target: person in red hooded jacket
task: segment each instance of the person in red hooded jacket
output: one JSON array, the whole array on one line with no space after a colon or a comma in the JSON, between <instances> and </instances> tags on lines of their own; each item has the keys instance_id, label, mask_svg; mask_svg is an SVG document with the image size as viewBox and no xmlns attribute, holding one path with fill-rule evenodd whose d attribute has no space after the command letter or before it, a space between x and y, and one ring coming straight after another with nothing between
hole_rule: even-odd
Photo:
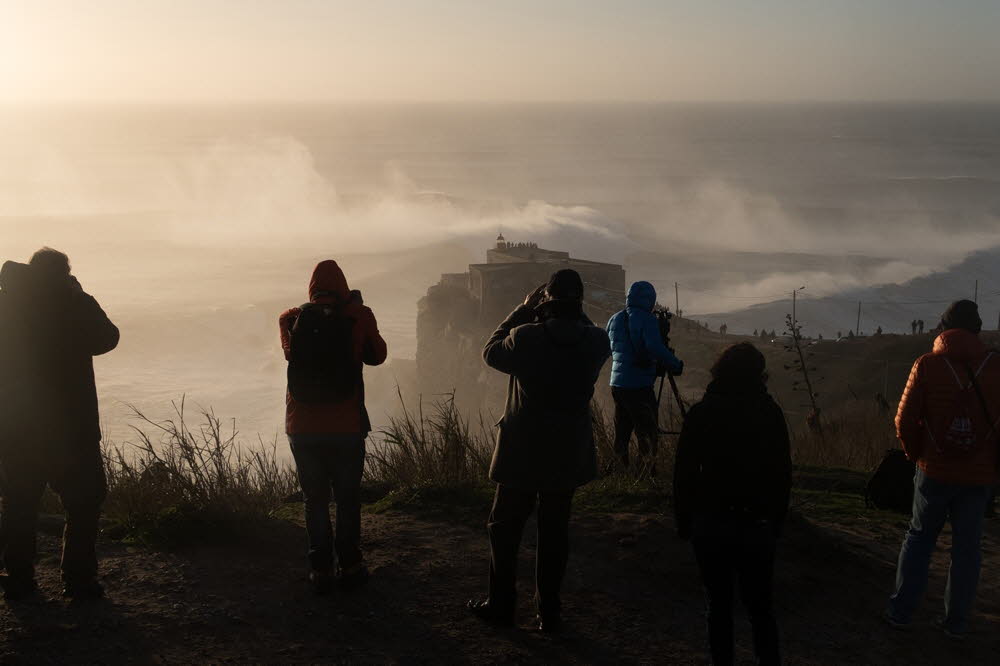
<instances>
[{"instance_id":1,"label":"person in red hooded jacket","mask_svg":"<svg viewBox=\"0 0 1000 666\"><path fill-rule=\"evenodd\" d=\"M329 593L333 588L334 550L343 587L355 587L369 578L360 547L360 488L365 456L365 440L371 428L364 400L362 365L379 365L386 360L387 346L379 333L375 317L371 309L363 305L360 292L350 290L343 272L335 261L327 260L316 265L309 286L309 304L285 311L279 318L281 346L289 363L301 363L296 354L296 325L305 309L318 308L346 323L348 335L329 339L329 345L349 345L347 350L336 350L343 362L337 372L349 377L347 389L334 397L303 400L294 398L291 382L286 397L286 428L305 502L305 515L309 544L310 580L319 594ZM329 506L331 490L336 501L336 539L331 525Z\"/></svg>"},{"instance_id":2,"label":"person in red hooded jacket","mask_svg":"<svg viewBox=\"0 0 1000 666\"><path fill-rule=\"evenodd\" d=\"M952 524L951 563L945 595L945 614L938 625L953 638L966 633L981 568L980 545L984 515L992 484L996 482L1000 440L1000 355L988 350L978 336L983 325L975 302L964 300L953 303L943 315L933 351L920 357L913 366L896 415L897 434L908 457L916 463L912 519L900 551L895 588L884 617L895 628L907 627L925 591L930 561L939 533L947 520Z\"/></svg>"}]
</instances>

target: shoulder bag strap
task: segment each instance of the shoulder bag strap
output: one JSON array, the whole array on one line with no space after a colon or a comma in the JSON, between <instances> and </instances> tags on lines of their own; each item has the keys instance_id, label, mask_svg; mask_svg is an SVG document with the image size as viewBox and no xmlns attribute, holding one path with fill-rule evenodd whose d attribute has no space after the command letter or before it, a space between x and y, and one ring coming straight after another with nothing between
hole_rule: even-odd
<instances>
[{"instance_id":1,"label":"shoulder bag strap","mask_svg":"<svg viewBox=\"0 0 1000 666\"><path fill-rule=\"evenodd\" d=\"M987 436L991 435L995 427L995 422L992 417L986 401L976 380L976 377L983 369L992 356L992 351L983 362L977 372L974 373L970 365L966 365L969 375L971 384L975 391L984 414L990 426L990 430Z\"/></svg>"}]
</instances>

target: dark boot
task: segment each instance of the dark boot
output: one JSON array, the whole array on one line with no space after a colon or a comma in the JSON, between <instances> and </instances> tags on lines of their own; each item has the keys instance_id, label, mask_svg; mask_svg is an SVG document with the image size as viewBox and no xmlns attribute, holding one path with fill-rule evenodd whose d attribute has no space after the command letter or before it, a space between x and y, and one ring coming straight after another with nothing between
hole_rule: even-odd
<instances>
[{"instance_id":1,"label":"dark boot","mask_svg":"<svg viewBox=\"0 0 1000 666\"><path fill-rule=\"evenodd\" d=\"M359 564L352 567L341 570L340 580L340 584L343 589L348 591L358 589L367 583L370 577L369 569L363 564Z\"/></svg>"},{"instance_id":2,"label":"dark boot","mask_svg":"<svg viewBox=\"0 0 1000 666\"><path fill-rule=\"evenodd\" d=\"M309 572L309 581L315 593L321 596L329 595L333 591L334 585L334 578L330 571L320 571L314 570Z\"/></svg>"},{"instance_id":3,"label":"dark boot","mask_svg":"<svg viewBox=\"0 0 1000 666\"><path fill-rule=\"evenodd\" d=\"M545 633L552 634L561 632L563 626L562 619L560 614L553 614L543 615L539 614L536 618L537 625L540 632Z\"/></svg>"},{"instance_id":4,"label":"dark boot","mask_svg":"<svg viewBox=\"0 0 1000 666\"><path fill-rule=\"evenodd\" d=\"M63 592L63 596L75 600L93 600L103 598L104 594L104 587L95 579L87 579L78 581L68 581L65 585Z\"/></svg>"},{"instance_id":5,"label":"dark boot","mask_svg":"<svg viewBox=\"0 0 1000 666\"><path fill-rule=\"evenodd\" d=\"M34 595L38 588L37 583L34 578L28 577L18 577L4 576L0 578L0 586L2 586L4 592L4 596L7 601L18 601L26 599Z\"/></svg>"},{"instance_id":6,"label":"dark boot","mask_svg":"<svg viewBox=\"0 0 1000 666\"><path fill-rule=\"evenodd\" d=\"M467 601L467 607L471 613L481 620L489 624L496 626L513 626L514 622L514 610L501 609L491 604L488 599L479 601L473 600Z\"/></svg>"}]
</instances>

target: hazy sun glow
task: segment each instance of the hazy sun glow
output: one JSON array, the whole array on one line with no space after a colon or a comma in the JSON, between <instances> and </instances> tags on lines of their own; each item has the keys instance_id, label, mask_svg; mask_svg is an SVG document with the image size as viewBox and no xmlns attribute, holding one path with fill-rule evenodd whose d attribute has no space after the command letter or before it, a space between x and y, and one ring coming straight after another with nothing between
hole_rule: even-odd
<instances>
[{"instance_id":1,"label":"hazy sun glow","mask_svg":"<svg viewBox=\"0 0 1000 666\"><path fill-rule=\"evenodd\" d=\"M417 0L1 0L0 5L0 100L11 102L77 101L436 100L695 100L996 99L1000 92L1000 4L991 0L875 0L766 0L705 3L694 0L509 0L503 3Z\"/></svg>"}]
</instances>

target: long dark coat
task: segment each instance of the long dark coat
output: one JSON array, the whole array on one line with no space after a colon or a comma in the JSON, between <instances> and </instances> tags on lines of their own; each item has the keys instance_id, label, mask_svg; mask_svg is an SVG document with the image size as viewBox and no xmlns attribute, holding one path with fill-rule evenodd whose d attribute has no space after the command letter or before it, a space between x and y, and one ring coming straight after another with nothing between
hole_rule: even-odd
<instances>
[{"instance_id":1,"label":"long dark coat","mask_svg":"<svg viewBox=\"0 0 1000 666\"><path fill-rule=\"evenodd\" d=\"M0 425L0 438L5 446L47 449L52 446L97 444L101 438L98 404L92 357L114 350L119 340L119 331L92 296L85 293L74 279L48 280L33 273L32 267L7 261L0 275Z\"/></svg>"},{"instance_id":2,"label":"long dark coat","mask_svg":"<svg viewBox=\"0 0 1000 666\"><path fill-rule=\"evenodd\" d=\"M535 310L521 305L499 326L485 346L484 359L490 367L511 375L504 416L498 424L498 434L490 472L491 480L530 491L568 490L584 484L596 477L596 460L590 404L601 368L611 354L607 333L584 318L550 318L543 323L535 321Z\"/></svg>"},{"instance_id":3,"label":"long dark coat","mask_svg":"<svg viewBox=\"0 0 1000 666\"><path fill-rule=\"evenodd\" d=\"M689 410L678 442L674 475L674 505L678 531L685 536L690 534L698 517L723 519L735 515L772 522L779 531L788 511L792 469L788 431L782 410L768 393L764 384L730 385L714 380L709 386L703 399Z\"/></svg>"}]
</instances>

